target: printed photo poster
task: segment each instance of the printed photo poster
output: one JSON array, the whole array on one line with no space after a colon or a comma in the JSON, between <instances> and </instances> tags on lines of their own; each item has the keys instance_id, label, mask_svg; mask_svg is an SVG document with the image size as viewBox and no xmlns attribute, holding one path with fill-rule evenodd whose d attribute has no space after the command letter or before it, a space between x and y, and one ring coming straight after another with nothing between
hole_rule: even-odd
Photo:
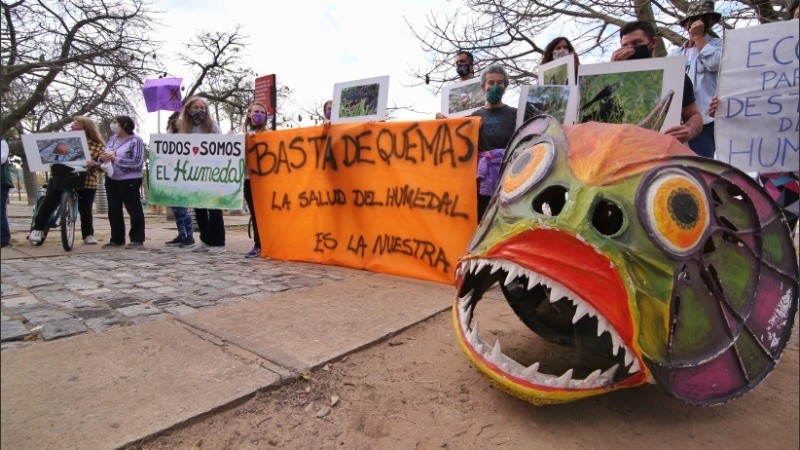
<instances>
[{"instance_id":1,"label":"printed photo poster","mask_svg":"<svg viewBox=\"0 0 800 450\"><path fill-rule=\"evenodd\" d=\"M152 134L150 141L148 178L149 188L149 202L157 205L199 208L240 210L243 205L243 182L246 168L244 157L244 134Z\"/></svg>"},{"instance_id":2,"label":"printed photo poster","mask_svg":"<svg viewBox=\"0 0 800 450\"><path fill-rule=\"evenodd\" d=\"M85 166L86 162L90 157L85 133L81 131L23 134L21 138L29 169L33 171L50 171L50 164L57 163Z\"/></svg>"},{"instance_id":3,"label":"printed photo poster","mask_svg":"<svg viewBox=\"0 0 800 450\"><path fill-rule=\"evenodd\" d=\"M797 171L800 164L800 114L798 110L798 76L800 72L798 54L800 43L798 39L800 21L796 20L777 22L741 29L726 30L717 88L719 102L715 118L715 142L717 159L747 172L768 172Z\"/></svg>"},{"instance_id":4,"label":"printed photo poster","mask_svg":"<svg viewBox=\"0 0 800 450\"><path fill-rule=\"evenodd\" d=\"M287 129L247 136L247 159L261 246L261 255L270 258L336 265L444 283L452 283L457 260L463 255L477 225L477 196L476 187L477 143L480 119L472 117L421 121L368 122Z\"/></svg>"},{"instance_id":5,"label":"printed photo poster","mask_svg":"<svg viewBox=\"0 0 800 450\"><path fill-rule=\"evenodd\" d=\"M536 116L545 114L553 117L563 125L569 125L574 124L577 114L579 96L577 86L573 85L525 85L521 87L519 102L517 109L517 127L521 126L524 122Z\"/></svg>"},{"instance_id":6,"label":"printed photo poster","mask_svg":"<svg viewBox=\"0 0 800 450\"><path fill-rule=\"evenodd\" d=\"M653 58L605 63L580 65L578 81L580 96L577 123L594 121L603 123L634 124L653 130L661 131L680 123L682 96L685 73L685 56Z\"/></svg>"},{"instance_id":7,"label":"printed photo poster","mask_svg":"<svg viewBox=\"0 0 800 450\"><path fill-rule=\"evenodd\" d=\"M485 96L481 88L481 77L479 76L472 79L458 82L447 85L442 88L441 101L441 113L450 118L467 116L484 105Z\"/></svg>"},{"instance_id":8,"label":"printed photo poster","mask_svg":"<svg viewBox=\"0 0 800 450\"><path fill-rule=\"evenodd\" d=\"M576 85L575 72L575 56L571 54L538 66L538 80L540 85Z\"/></svg>"},{"instance_id":9,"label":"printed photo poster","mask_svg":"<svg viewBox=\"0 0 800 450\"><path fill-rule=\"evenodd\" d=\"M386 111L388 99L389 75L334 84L334 90L331 117L331 123L344 123L374 121L382 121L386 119Z\"/></svg>"}]
</instances>

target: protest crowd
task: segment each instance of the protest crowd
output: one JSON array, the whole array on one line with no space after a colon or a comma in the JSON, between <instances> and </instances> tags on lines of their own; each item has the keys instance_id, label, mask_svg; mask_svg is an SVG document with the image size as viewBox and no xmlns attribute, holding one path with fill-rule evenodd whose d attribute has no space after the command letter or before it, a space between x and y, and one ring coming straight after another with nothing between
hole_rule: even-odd
<instances>
[{"instance_id":1,"label":"protest crowd","mask_svg":"<svg viewBox=\"0 0 800 450\"><path fill-rule=\"evenodd\" d=\"M82 240L85 245L97 245L93 229L92 207L99 184L105 183L111 238L103 247L135 249L144 246L146 234L145 218L140 197L146 156L144 140L136 133L136 125L131 117L120 115L111 122L112 135L106 140L100 135L97 124L87 117L75 117L70 130L85 132L90 152L85 184L79 191ZM681 123L663 131L690 147L699 156L714 158L714 119L716 107L717 77L722 57L722 40L711 30L722 18L713 8L713 2L697 1L690 5L687 15L680 23L687 35L686 43L670 54L686 56L684 88L681 94ZM478 77L485 100L483 106L470 113L481 120L477 143L478 157L477 184L478 221L483 216L497 185L503 153L517 127L517 109L502 102L509 85L509 75L501 65L491 65L477 74L473 54L462 50L455 54L454 65L460 82ZM164 244L198 252L225 253L225 227L222 209L198 208L194 210L200 239L194 239L192 216L186 206L172 206L178 236ZM638 21L624 24L619 31L619 46L611 55L611 62L653 58L658 38L652 23ZM211 118L208 101L194 95L184 101L181 109L170 116L167 125L168 133L189 134L222 134L219 125ZM758 173L758 180L768 192L784 209L790 230L794 231L797 223L798 188L798 172ZM40 244L47 219L56 208L61 190L48 185L44 206L38 212L28 238L31 244ZM267 106L257 101L249 105L240 132L246 136L268 132ZM541 64L567 57L574 58L576 73L579 62L577 51L568 38L559 36L546 45ZM243 256L250 258L262 255L258 222L255 218L254 192L250 182L250 169L244 171L243 196L253 218L253 248ZM7 144L3 141L2 246L11 245L6 208L9 189L14 186L10 181ZM613 86L609 86L608 92L601 92L591 101L601 104L599 111L613 112L618 106L613 103ZM329 123L331 116L331 100L323 105L325 121ZM799 18L798 2L794 1L789 18ZM123 207L130 218L127 234ZM447 119L446 115L437 112L436 119Z\"/></svg>"}]
</instances>

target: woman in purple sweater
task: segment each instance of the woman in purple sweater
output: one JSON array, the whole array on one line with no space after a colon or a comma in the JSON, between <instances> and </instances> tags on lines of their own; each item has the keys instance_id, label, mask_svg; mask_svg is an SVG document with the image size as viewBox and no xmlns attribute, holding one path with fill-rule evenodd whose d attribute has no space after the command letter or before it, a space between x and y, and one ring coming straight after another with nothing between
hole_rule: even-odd
<instances>
[{"instance_id":1,"label":"woman in purple sweater","mask_svg":"<svg viewBox=\"0 0 800 450\"><path fill-rule=\"evenodd\" d=\"M111 161L113 168L113 173L106 175L105 183L108 205L108 215L111 231L111 240L102 247L120 247L125 246L125 225L123 211L123 205L130 217L130 242L125 248L132 249L140 248L144 245L145 237L145 221L143 209L140 197L140 190L142 183L144 159L144 144L141 138L134 134L135 125L133 119L127 116L117 116L110 124L111 130L114 135L108 141L105 151L99 158L100 163Z\"/></svg>"}]
</instances>

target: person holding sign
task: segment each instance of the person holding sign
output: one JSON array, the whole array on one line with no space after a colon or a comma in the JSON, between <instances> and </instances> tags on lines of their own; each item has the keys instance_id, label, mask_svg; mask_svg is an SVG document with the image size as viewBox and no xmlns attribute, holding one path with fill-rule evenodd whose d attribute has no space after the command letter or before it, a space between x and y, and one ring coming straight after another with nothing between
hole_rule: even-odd
<instances>
[{"instance_id":1,"label":"person holding sign","mask_svg":"<svg viewBox=\"0 0 800 450\"><path fill-rule=\"evenodd\" d=\"M246 118L242 126L242 132L249 135L263 132L267 130L267 108L261 101L254 101L248 108ZM253 224L253 233L254 245L252 249L244 255L247 258L252 258L260 256L261 252L261 247L258 226L254 206L251 186L249 176L249 170L245 170L245 174L243 195L248 206ZM330 118L330 107L331 101L325 102L326 112L326 117Z\"/></svg>"},{"instance_id":2,"label":"person holding sign","mask_svg":"<svg viewBox=\"0 0 800 450\"><path fill-rule=\"evenodd\" d=\"M688 142L688 145L696 154L713 159L715 150L714 133L714 119L707 114L712 98L716 95L717 85L717 80L722 54L722 39L709 35L712 26L720 20L721 14L713 10L713 1L701 0L690 4L685 18L679 22L682 27L687 30L689 36L685 44L671 52L672 56L686 56L686 72L692 82L693 90L697 105L701 112L704 125L699 135Z\"/></svg>"},{"instance_id":3,"label":"person holding sign","mask_svg":"<svg viewBox=\"0 0 800 450\"><path fill-rule=\"evenodd\" d=\"M166 242L166 246L175 246L188 247L195 244L193 236L193 221L188 208L184 207L173 206L170 207L175 219L178 236L171 240ZM167 132L174 134L179 132L177 122L181 112L177 111L172 113L169 117L167 123Z\"/></svg>"},{"instance_id":4,"label":"person holding sign","mask_svg":"<svg viewBox=\"0 0 800 450\"><path fill-rule=\"evenodd\" d=\"M117 116L110 124L111 131L115 134L109 139L104 152L98 158L99 163L112 162L113 173L106 176L105 183L108 207L108 215L111 231L111 240L102 247L110 248L125 246L125 225L123 211L123 205L130 216L130 230L129 234L130 242L125 248L132 249L140 248L144 245L145 237L145 219L140 196L140 189L142 184L144 160L144 143L138 135L134 134L135 124L132 118L128 116Z\"/></svg>"},{"instance_id":5,"label":"person holding sign","mask_svg":"<svg viewBox=\"0 0 800 450\"><path fill-rule=\"evenodd\" d=\"M82 237L85 245L97 245L94 235L92 209L97 188L102 179L102 172L96 160L103 154L105 143L97 126L90 118L83 116L76 116L71 127L71 131L85 131L91 160L87 160L87 173L83 188L77 190L78 194L78 208L80 217ZM51 215L58 208L64 189L54 188L51 182L47 188L44 200L35 218L32 230L28 238L31 244L38 244L43 239L43 232Z\"/></svg>"},{"instance_id":6,"label":"person holding sign","mask_svg":"<svg viewBox=\"0 0 800 450\"><path fill-rule=\"evenodd\" d=\"M568 55L573 55L575 66L575 75L577 76L579 61L578 55L570 41L565 37L557 37L550 42L546 47L539 65L545 64ZM548 82L545 84L555 84L557 83Z\"/></svg>"},{"instance_id":7,"label":"person holding sign","mask_svg":"<svg viewBox=\"0 0 800 450\"><path fill-rule=\"evenodd\" d=\"M456 72L459 78L458 81L466 81L475 78L474 65L474 56L469 51L461 50L456 53L455 62ZM445 119L448 117L440 112L435 115L435 119Z\"/></svg>"},{"instance_id":8,"label":"person holding sign","mask_svg":"<svg viewBox=\"0 0 800 450\"><path fill-rule=\"evenodd\" d=\"M649 22L643 21L626 22L620 29L620 48L612 53L611 61L617 61L652 58L657 41L655 29ZM691 81L685 74L681 114L682 124L668 128L664 133L673 136L681 142L686 143L700 133L703 121L702 116L696 104Z\"/></svg>"},{"instance_id":9,"label":"person holding sign","mask_svg":"<svg viewBox=\"0 0 800 450\"><path fill-rule=\"evenodd\" d=\"M191 246L187 247L193 251L206 251L217 254L225 252L225 228L222 210L216 209L195 208L195 215L200 233L200 241ZM188 99L182 108L178 124L179 132L187 134L206 133L213 133L220 134L221 131L217 123L212 120L208 113L208 104L203 98L195 96Z\"/></svg>"},{"instance_id":10,"label":"person holding sign","mask_svg":"<svg viewBox=\"0 0 800 450\"><path fill-rule=\"evenodd\" d=\"M504 104L502 98L508 85L508 75L504 68L499 65L492 65L481 74L481 84L485 97L484 106L475 111L471 116L480 117L481 123L478 142L479 159L478 166L478 221L482 218L488 206L499 179L499 169L503 153L516 129L517 109Z\"/></svg>"}]
</instances>

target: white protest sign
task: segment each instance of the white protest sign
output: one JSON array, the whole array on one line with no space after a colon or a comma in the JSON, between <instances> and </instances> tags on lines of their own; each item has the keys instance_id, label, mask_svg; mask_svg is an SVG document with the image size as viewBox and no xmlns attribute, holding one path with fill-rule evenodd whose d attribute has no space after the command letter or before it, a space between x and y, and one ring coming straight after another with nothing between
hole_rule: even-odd
<instances>
[{"instance_id":1,"label":"white protest sign","mask_svg":"<svg viewBox=\"0 0 800 450\"><path fill-rule=\"evenodd\" d=\"M719 104L715 120L715 141L717 159L747 172L766 172L797 171L799 162L798 152L800 137L800 115L798 111L798 89L800 50L798 24L796 20L778 22L747 28L726 31L718 83Z\"/></svg>"},{"instance_id":2,"label":"white protest sign","mask_svg":"<svg viewBox=\"0 0 800 450\"><path fill-rule=\"evenodd\" d=\"M150 139L149 166L149 203L160 205L218 209L241 209L243 204L242 186L246 168L244 157L244 134L153 134Z\"/></svg>"}]
</instances>

